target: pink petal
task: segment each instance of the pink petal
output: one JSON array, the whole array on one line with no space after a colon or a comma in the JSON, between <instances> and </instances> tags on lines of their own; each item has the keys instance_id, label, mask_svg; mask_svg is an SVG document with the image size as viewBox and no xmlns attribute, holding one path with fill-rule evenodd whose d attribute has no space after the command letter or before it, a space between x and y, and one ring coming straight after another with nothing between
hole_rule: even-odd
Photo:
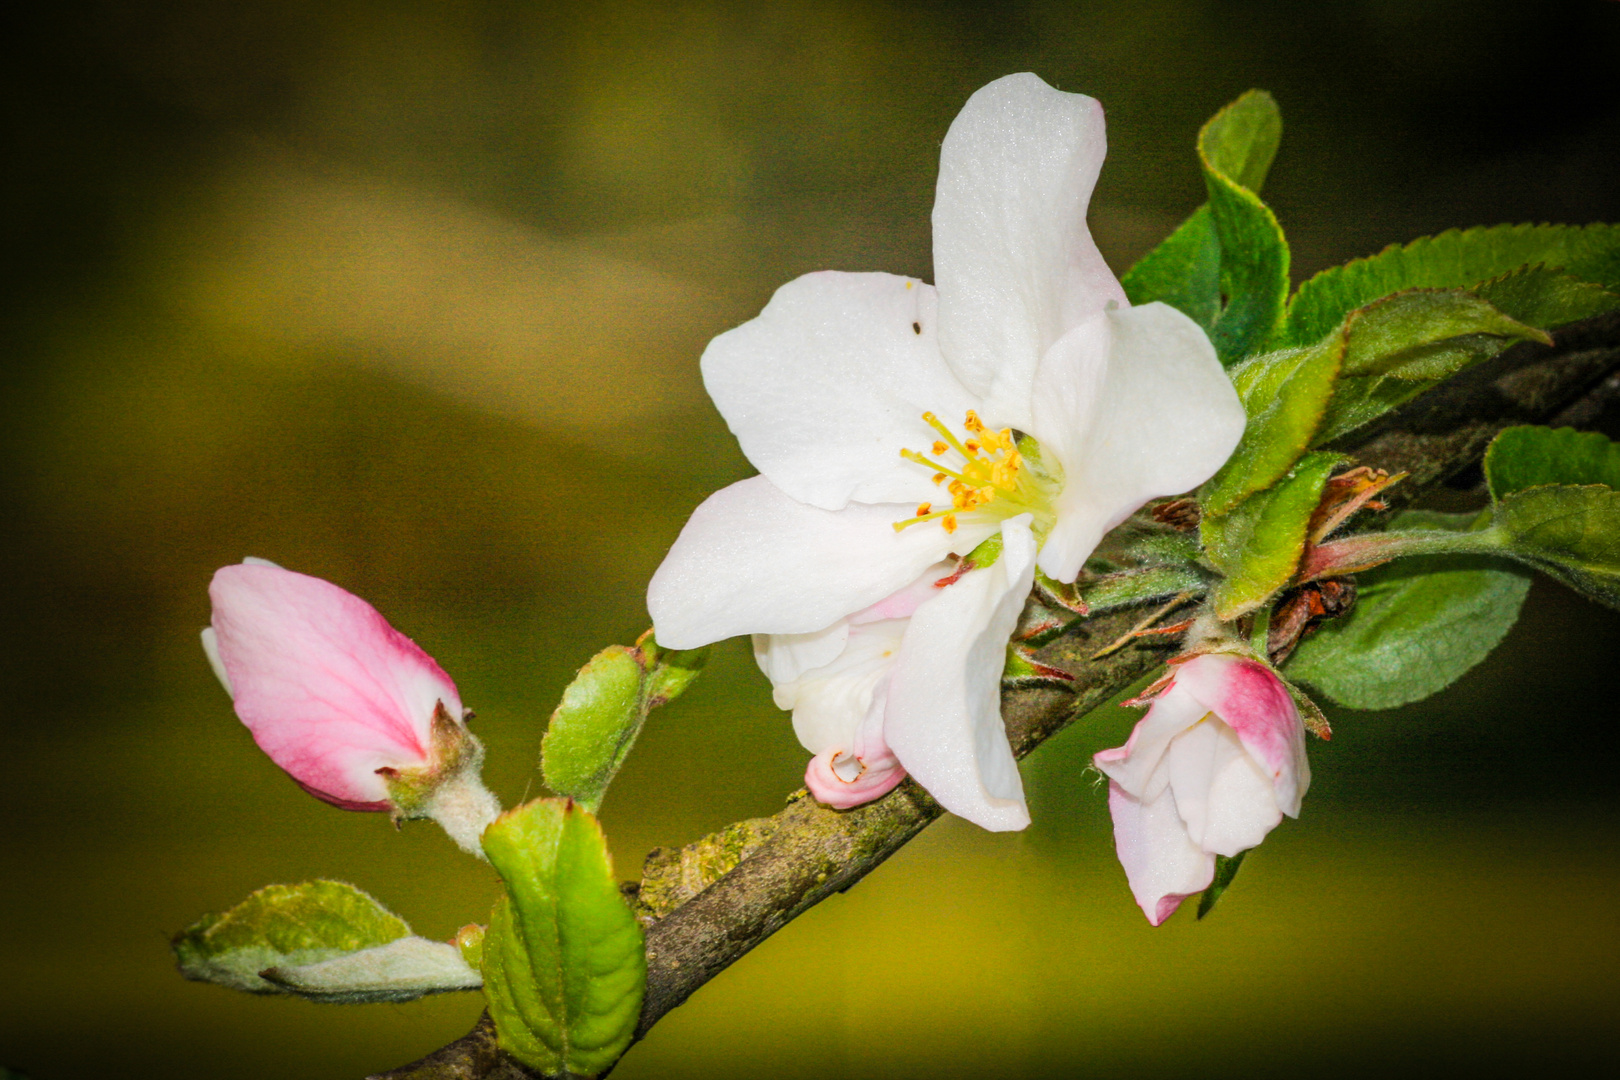
<instances>
[{"instance_id":1,"label":"pink petal","mask_svg":"<svg viewBox=\"0 0 1620 1080\"><path fill-rule=\"evenodd\" d=\"M1273 783L1280 810L1296 818L1311 778L1305 748L1303 722L1291 697L1276 675L1257 662L1229 655L1208 654L1179 666L1174 685L1189 693L1232 728Z\"/></svg>"},{"instance_id":2,"label":"pink petal","mask_svg":"<svg viewBox=\"0 0 1620 1080\"><path fill-rule=\"evenodd\" d=\"M877 799L895 787L906 775L905 769L890 757L887 765L873 765L840 751L827 751L815 756L808 765L805 777L806 786L817 800L836 809L848 809Z\"/></svg>"},{"instance_id":3,"label":"pink petal","mask_svg":"<svg viewBox=\"0 0 1620 1080\"><path fill-rule=\"evenodd\" d=\"M439 703L457 720L463 711L455 685L433 660L363 600L328 582L265 564L242 564L219 569L210 586L215 647L239 716L262 749L312 795L348 809L384 810L389 807L387 787L377 768L415 769L428 764L432 716Z\"/></svg>"},{"instance_id":4,"label":"pink petal","mask_svg":"<svg viewBox=\"0 0 1620 1080\"><path fill-rule=\"evenodd\" d=\"M1167 786L1155 800L1142 801L1126 792L1118 783L1110 782L1109 806L1114 826L1116 850L1134 896L1151 925L1158 926L1172 914L1186 897L1206 889L1214 878L1215 857L1192 842L1179 815L1171 792Z\"/></svg>"}]
</instances>

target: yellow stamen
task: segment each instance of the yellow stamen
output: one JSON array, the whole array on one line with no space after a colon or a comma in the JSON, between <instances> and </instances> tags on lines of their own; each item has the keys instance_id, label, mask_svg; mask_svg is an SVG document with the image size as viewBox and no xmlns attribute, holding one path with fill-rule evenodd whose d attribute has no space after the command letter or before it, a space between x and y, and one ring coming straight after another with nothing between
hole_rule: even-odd
<instances>
[{"instance_id":1,"label":"yellow stamen","mask_svg":"<svg viewBox=\"0 0 1620 1080\"><path fill-rule=\"evenodd\" d=\"M916 513L916 516L921 517L928 515L931 510L931 503L919 503Z\"/></svg>"}]
</instances>

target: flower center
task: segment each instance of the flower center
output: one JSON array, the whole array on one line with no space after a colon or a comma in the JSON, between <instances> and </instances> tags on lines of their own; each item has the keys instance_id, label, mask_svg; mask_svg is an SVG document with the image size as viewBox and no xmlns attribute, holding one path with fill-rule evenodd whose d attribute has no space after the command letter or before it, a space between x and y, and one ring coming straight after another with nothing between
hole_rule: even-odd
<instances>
[{"instance_id":1,"label":"flower center","mask_svg":"<svg viewBox=\"0 0 1620 1080\"><path fill-rule=\"evenodd\" d=\"M959 514L986 514L998 521L1026 512L1034 514L1036 535L1043 536L1055 518L1054 498L1060 484L1043 466L1038 443L1031 436L1015 433L1010 429L989 431L973 409L967 411L963 426L967 434L960 439L930 411L921 416L942 437L932 444L930 456L905 448L899 453L906 459L934 470L933 483L944 486L951 499L949 508L936 509L934 503L920 503L914 516L893 524L896 531L924 521L937 521L949 534L957 530Z\"/></svg>"}]
</instances>

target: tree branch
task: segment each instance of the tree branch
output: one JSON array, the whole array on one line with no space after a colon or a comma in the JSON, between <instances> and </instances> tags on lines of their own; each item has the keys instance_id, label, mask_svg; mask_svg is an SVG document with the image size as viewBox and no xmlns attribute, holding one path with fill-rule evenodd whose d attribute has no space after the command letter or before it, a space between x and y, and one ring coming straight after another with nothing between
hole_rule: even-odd
<instances>
[{"instance_id":1,"label":"tree branch","mask_svg":"<svg viewBox=\"0 0 1620 1080\"><path fill-rule=\"evenodd\" d=\"M834 811L801 794L771 820L753 823L716 878L651 923L647 930L648 982L637 1038L695 991L787 923L833 893L847 890L942 814L942 809L909 778L883 799L849 811ZM1620 367L1620 311L1557 330L1553 346L1523 343L1450 381L1335 446L1365 465L1411 475L1388 495L1406 503L1477 462L1491 439L1506 426L1557 419L1565 423L1603 414L1619 391L1609 376ZM1128 610L1086 620L1040 651L1039 660L1074 677L1068 688L1010 688L1003 691L1003 713L1014 752L1019 758L1159 665L1167 654L1163 646L1135 646L1094 661L1088 656L1130 628L1137 614ZM511 1080L532 1075L498 1052L487 1013L467 1036L421 1060L370 1080ZM668 855L652 854L648 867Z\"/></svg>"}]
</instances>

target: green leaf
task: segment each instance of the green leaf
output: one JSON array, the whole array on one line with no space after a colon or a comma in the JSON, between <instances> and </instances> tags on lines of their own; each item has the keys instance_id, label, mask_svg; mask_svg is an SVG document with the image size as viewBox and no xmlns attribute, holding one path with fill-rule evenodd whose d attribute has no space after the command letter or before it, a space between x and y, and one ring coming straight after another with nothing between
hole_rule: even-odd
<instances>
[{"instance_id":1,"label":"green leaf","mask_svg":"<svg viewBox=\"0 0 1620 1080\"><path fill-rule=\"evenodd\" d=\"M701 672L708 650L662 651L648 633L634 646L611 646L596 655L579 672L566 689L542 740L542 771L547 785L554 791L575 799L593 813L598 810L608 787L630 751L650 711L677 698Z\"/></svg>"},{"instance_id":2,"label":"green leaf","mask_svg":"<svg viewBox=\"0 0 1620 1080\"><path fill-rule=\"evenodd\" d=\"M251 993L280 993L286 989L259 976L265 969L309 965L409 937L410 927L369 895L351 885L324 879L293 885L273 885L262 888L225 913L206 915L173 938L172 944L180 972L188 979L212 982Z\"/></svg>"},{"instance_id":3,"label":"green leaf","mask_svg":"<svg viewBox=\"0 0 1620 1080\"><path fill-rule=\"evenodd\" d=\"M1197 910L1196 917L1200 920L1210 913L1216 903L1232 883L1249 850L1244 850L1231 857L1217 855L1214 875L1211 883L1201 895Z\"/></svg>"},{"instance_id":4,"label":"green leaf","mask_svg":"<svg viewBox=\"0 0 1620 1080\"><path fill-rule=\"evenodd\" d=\"M1226 515L1206 515L1200 527L1209 562L1225 576L1214 588L1213 600L1217 617L1229 621L1260 606L1291 579L1304 548L1309 520L1319 503L1324 486L1341 458L1333 453L1315 452L1305 455L1279 484L1250 497Z\"/></svg>"},{"instance_id":5,"label":"green leaf","mask_svg":"<svg viewBox=\"0 0 1620 1080\"><path fill-rule=\"evenodd\" d=\"M1388 296L1353 313L1347 320L1349 333L1342 369L1346 375L1366 376L1381 375L1404 380L1432 380L1444 378L1519 339L1531 339L1550 345L1552 339L1544 332L1507 316L1486 300L1465 290L1416 289Z\"/></svg>"},{"instance_id":6,"label":"green leaf","mask_svg":"<svg viewBox=\"0 0 1620 1080\"><path fill-rule=\"evenodd\" d=\"M1120 281L1132 305L1162 301L1188 315L1207 332L1212 330L1221 312L1220 272L1221 250L1212 213L1207 203L1202 205L1169 236L1131 268Z\"/></svg>"},{"instance_id":7,"label":"green leaf","mask_svg":"<svg viewBox=\"0 0 1620 1080\"><path fill-rule=\"evenodd\" d=\"M261 977L287 991L312 1000L333 1003L402 1002L441 992L475 990L482 986L482 975L466 961L457 945L413 936L398 939L387 944L344 954L331 959L304 965L279 965L262 970Z\"/></svg>"},{"instance_id":8,"label":"green leaf","mask_svg":"<svg viewBox=\"0 0 1620 1080\"><path fill-rule=\"evenodd\" d=\"M1126 273L1121 282L1133 306L1160 300L1184 312L1207 331L1213 331L1222 314L1222 249L1214 214L1209 203L1203 204L1165 240ZM1263 91L1249 91L1212 118L1199 135L1200 155L1236 185L1258 194L1277 149L1282 124L1274 100Z\"/></svg>"},{"instance_id":9,"label":"green leaf","mask_svg":"<svg viewBox=\"0 0 1620 1080\"><path fill-rule=\"evenodd\" d=\"M1538 264L1560 269L1572 278L1606 287L1620 286L1620 225L1593 224L1588 226L1524 225L1455 230L1390 247L1376 255L1321 272L1302 285L1291 302L1282 329L1270 344L1274 347L1300 346L1319 340L1341 322L1348 313L1386 295L1412 288L1473 288L1486 281ZM1503 306L1505 312L1539 326L1525 307Z\"/></svg>"},{"instance_id":10,"label":"green leaf","mask_svg":"<svg viewBox=\"0 0 1620 1080\"><path fill-rule=\"evenodd\" d=\"M1486 534L1501 552L1538 569L1604 605L1620 609L1620 491L1601 484L1578 486L1540 486L1512 492L1492 505L1492 523Z\"/></svg>"},{"instance_id":11,"label":"green leaf","mask_svg":"<svg viewBox=\"0 0 1620 1080\"><path fill-rule=\"evenodd\" d=\"M495 904L483 947L486 994L502 1050L543 1073L594 1076L609 1068L630 1044L640 1010L647 975L641 928L620 893L600 826L592 815L568 800L540 799L507 812L487 829L482 840L487 856L501 876L507 891Z\"/></svg>"},{"instance_id":12,"label":"green leaf","mask_svg":"<svg viewBox=\"0 0 1620 1080\"><path fill-rule=\"evenodd\" d=\"M1081 597L1093 615L1121 608L1164 599L1183 593L1201 594L1209 588L1203 574L1190 566L1154 566L1116 572L1085 583L1080 590Z\"/></svg>"},{"instance_id":13,"label":"green leaf","mask_svg":"<svg viewBox=\"0 0 1620 1080\"><path fill-rule=\"evenodd\" d=\"M1233 380L1249 418L1242 440L1228 461L1202 489L1199 496L1205 514L1229 514L1241 501L1277 482L1294 466L1314 437L1333 392L1345 348L1343 336L1337 333L1314 346L1275 352L1253 358L1233 371Z\"/></svg>"},{"instance_id":14,"label":"green leaf","mask_svg":"<svg viewBox=\"0 0 1620 1080\"><path fill-rule=\"evenodd\" d=\"M1274 334L1281 322L1289 288L1289 250L1277 218L1245 181L1263 177L1280 136L1280 117L1270 94L1252 90L1215 115L1200 133L1198 148L1221 255L1220 288L1227 301L1211 330L1211 338L1223 363L1231 365L1250 355Z\"/></svg>"},{"instance_id":15,"label":"green leaf","mask_svg":"<svg viewBox=\"0 0 1620 1080\"><path fill-rule=\"evenodd\" d=\"M1525 571L1479 556L1435 555L1400 560L1359 574L1356 606L1347 616L1328 622L1301 641L1286 666L1289 677L1308 682L1337 703L1359 709L1386 709L1423 699L1450 685L1484 659L1501 641L1517 619L1531 579ZM1413 511L1396 516L1391 529L1468 531L1474 515L1452 516Z\"/></svg>"},{"instance_id":16,"label":"green leaf","mask_svg":"<svg viewBox=\"0 0 1620 1080\"><path fill-rule=\"evenodd\" d=\"M1545 329L1554 328L1592 317L1620 306L1620 294L1540 264L1522 268L1486 282L1472 291L1506 314L1526 324Z\"/></svg>"},{"instance_id":17,"label":"green leaf","mask_svg":"<svg viewBox=\"0 0 1620 1080\"><path fill-rule=\"evenodd\" d=\"M1517 491L1548 484L1567 485L1602 484L1620 490L1620 445L1595 432L1581 432L1568 428L1553 429L1539 426L1521 426L1506 429L1493 440L1485 455L1484 470L1492 498L1497 501Z\"/></svg>"}]
</instances>

